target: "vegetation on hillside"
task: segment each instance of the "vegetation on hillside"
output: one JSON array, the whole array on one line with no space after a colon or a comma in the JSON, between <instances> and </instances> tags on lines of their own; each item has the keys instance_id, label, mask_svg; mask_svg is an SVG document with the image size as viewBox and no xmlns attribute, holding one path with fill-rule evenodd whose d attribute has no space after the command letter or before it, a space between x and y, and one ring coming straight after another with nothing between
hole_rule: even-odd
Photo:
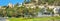
<instances>
[{"instance_id":1,"label":"vegetation on hillside","mask_svg":"<svg viewBox=\"0 0 60 21\"><path fill-rule=\"evenodd\" d=\"M27 17L25 16L29 17L33 16L31 17L36 17L38 14L38 12L43 12L44 11L43 8L39 8L38 6L35 8L29 8L31 7L27 8L22 4L23 5L19 7L19 6L18 2L17 4L15 4L13 8L9 8L9 6L2 6L3 9L0 9L0 13L4 18L4 16L13 17ZM59 5L60 1L60 0L40 0L40 3L39 0L37 4L41 4L39 3L43 4L48 3L49 5L53 4L54 5ZM52 12L53 14L53 9L46 8L48 9L45 9L49 12ZM23 1L26 2L26 1L27 0ZM29 2L30 3L33 1ZM27 1L27 3L28 3L28 2Z\"/></svg>"}]
</instances>

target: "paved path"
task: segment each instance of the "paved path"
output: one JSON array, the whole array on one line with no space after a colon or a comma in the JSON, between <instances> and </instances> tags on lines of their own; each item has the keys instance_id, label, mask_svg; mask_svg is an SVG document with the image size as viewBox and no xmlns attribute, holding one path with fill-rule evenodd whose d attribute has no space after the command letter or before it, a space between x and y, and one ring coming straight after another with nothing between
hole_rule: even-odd
<instances>
[{"instance_id":1,"label":"paved path","mask_svg":"<svg viewBox=\"0 0 60 21\"><path fill-rule=\"evenodd\" d=\"M0 21L6 21L6 19L2 17L0 17Z\"/></svg>"}]
</instances>

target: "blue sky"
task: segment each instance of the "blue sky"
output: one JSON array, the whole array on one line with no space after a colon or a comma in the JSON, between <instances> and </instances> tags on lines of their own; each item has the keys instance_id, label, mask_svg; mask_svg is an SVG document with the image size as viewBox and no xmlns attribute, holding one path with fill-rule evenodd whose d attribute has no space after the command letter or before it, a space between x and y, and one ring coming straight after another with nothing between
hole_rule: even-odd
<instances>
[{"instance_id":1,"label":"blue sky","mask_svg":"<svg viewBox=\"0 0 60 21\"><path fill-rule=\"evenodd\" d=\"M0 6L4 6L8 5L9 2L13 4L20 3L21 3L25 0L0 0Z\"/></svg>"}]
</instances>

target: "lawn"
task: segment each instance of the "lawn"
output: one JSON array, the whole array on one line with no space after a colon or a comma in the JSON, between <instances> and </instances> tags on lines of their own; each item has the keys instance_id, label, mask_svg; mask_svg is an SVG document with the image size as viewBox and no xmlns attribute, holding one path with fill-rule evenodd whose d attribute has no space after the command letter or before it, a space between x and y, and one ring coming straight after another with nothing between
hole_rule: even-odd
<instances>
[{"instance_id":1,"label":"lawn","mask_svg":"<svg viewBox=\"0 0 60 21\"><path fill-rule=\"evenodd\" d=\"M52 21L54 19L55 20L59 20L60 18L60 17L52 17L54 18L50 17L46 17L42 18L9 18L9 21Z\"/></svg>"}]
</instances>

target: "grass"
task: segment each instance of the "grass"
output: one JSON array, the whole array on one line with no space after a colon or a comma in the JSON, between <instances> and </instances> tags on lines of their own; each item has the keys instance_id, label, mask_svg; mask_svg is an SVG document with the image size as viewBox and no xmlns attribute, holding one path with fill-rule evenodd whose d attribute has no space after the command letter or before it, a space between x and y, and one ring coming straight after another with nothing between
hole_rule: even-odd
<instances>
[{"instance_id":1,"label":"grass","mask_svg":"<svg viewBox=\"0 0 60 21\"><path fill-rule=\"evenodd\" d=\"M9 18L9 21L49 21L53 19L57 20L60 19L60 17L52 17L54 18L49 17L45 17L43 18Z\"/></svg>"}]
</instances>

